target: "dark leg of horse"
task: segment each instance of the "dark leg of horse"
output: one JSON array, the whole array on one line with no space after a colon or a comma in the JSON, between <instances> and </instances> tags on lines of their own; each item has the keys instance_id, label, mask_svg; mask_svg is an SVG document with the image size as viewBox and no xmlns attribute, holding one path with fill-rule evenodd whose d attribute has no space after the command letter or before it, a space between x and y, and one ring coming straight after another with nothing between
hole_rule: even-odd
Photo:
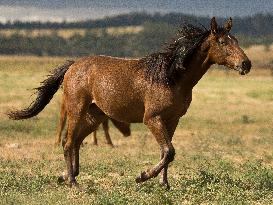
<instances>
[{"instance_id":1,"label":"dark leg of horse","mask_svg":"<svg viewBox=\"0 0 273 205\"><path fill-rule=\"evenodd\" d=\"M86 101L85 103L84 98L79 98L83 100L83 101L80 102L77 98L77 100L73 99L66 99L67 118L68 126L67 130L68 128L67 138L65 141L64 148L63 146L64 152L64 156L67 168L67 171L66 175L63 175L59 177L58 181L63 181L67 179L70 186L77 185L77 183L75 177L73 173L73 163L72 165L74 153L73 152L79 132L81 127L81 122L86 119L84 119L86 115L88 106L87 102Z\"/></svg>"},{"instance_id":2,"label":"dark leg of horse","mask_svg":"<svg viewBox=\"0 0 273 205\"><path fill-rule=\"evenodd\" d=\"M167 165L161 170L160 174L161 173L160 179L159 181L161 186L164 186L168 191L170 188L168 181L167 174L168 169L168 165ZM161 151L161 158L162 160L164 156L164 152L162 151Z\"/></svg>"},{"instance_id":3,"label":"dark leg of horse","mask_svg":"<svg viewBox=\"0 0 273 205\"><path fill-rule=\"evenodd\" d=\"M160 116L156 116L156 117L149 118L145 117L144 122L153 134L155 137L159 145L160 145L161 151L163 154L163 156L159 163L154 167L150 170L149 170L142 172L140 176L136 178L136 182L139 183L143 182L153 177L156 177L164 167L165 167L172 161L173 161L175 153L175 150L172 144L168 135L168 132L165 125Z\"/></svg>"},{"instance_id":4,"label":"dark leg of horse","mask_svg":"<svg viewBox=\"0 0 273 205\"><path fill-rule=\"evenodd\" d=\"M76 144L75 143L75 138L77 138L77 134L79 130L80 125L79 124L80 120L79 119L75 120L75 121L71 119L72 122L68 121L68 133L66 141L64 147L64 157L66 162L67 170L67 175L65 178L66 180L66 177L69 181L69 186L77 185L77 183L74 175L73 174L73 163L72 165L73 157L73 150Z\"/></svg>"},{"instance_id":5,"label":"dark leg of horse","mask_svg":"<svg viewBox=\"0 0 273 205\"><path fill-rule=\"evenodd\" d=\"M168 133L171 141L172 141L172 138L176 128L179 121L179 117L177 120L176 118L174 119L173 120L166 123ZM168 165L167 165L162 169L161 173L160 184L166 188L166 189L170 189L170 187L168 181L167 175ZM164 156L164 152L161 152L161 160Z\"/></svg>"},{"instance_id":6,"label":"dark leg of horse","mask_svg":"<svg viewBox=\"0 0 273 205\"><path fill-rule=\"evenodd\" d=\"M58 177L58 182L61 183L65 182L68 178L67 172L63 172L63 174ZM68 129L66 129L65 135L63 137L61 141L62 141L62 144L63 150L66 143L68 134ZM66 162L66 159L65 160Z\"/></svg>"},{"instance_id":7,"label":"dark leg of horse","mask_svg":"<svg viewBox=\"0 0 273 205\"><path fill-rule=\"evenodd\" d=\"M116 121L118 120L111 119L112 122L115 127L122 133L124 137L127 137L131 135L130 124L128 123L122 122Z\"/></svg>"},{"instance_id":8,"label":"dark leg of horse","mask_svg":"<svg viewBox=\"0 0 273 205\"><path fill-rule=\"evenodd\" d=\"M97 131L96 129L93 133L93 145L98 145L97 138Z\"/></svg>"},{"instance_id":9,"label":"dark leg of horse","mask_svg":"<svg viewBox=\"0 0 273 205\"><path fill-rule=\"evenodd\" d=\"M106 115L95 105L93 106L91 106L88 112L89 112L87 117L88 119L88 121L81 122L81 126L82 126L77 139L75 142L74 148L73 151L73 175L74 177L78 176L79 172L79 152L80 146L82 142L90 133L95 131L101 123L102 122L106 119Z\"/></svg>"},{"instance_id":10,"label":"dark leg of horse","mask_svg":"<svg viewBox=\"0 0 273 205\"><path fill-rule=\"evenodd\" d=\"M65 134L62 139L61 142L62 140L62 147L64 148L67 138L68 133L68 129L66 129Z\"/></svg>"},{"instance_id":11,"label":"dark leg of horse","mask_svg":"<svg viewBox=\"0 0 273 205\"><path fill-rule=\"evenodd\" d=\"M83 122L82 125L85 124L85 126L83 126L80 132L76 141L75 142L73 149L73 176L75 177L79 175L79 152L81 145L83 141L86 137L87 136L92 132L92 130L96 129L96 127L89 125Z\"/></svg>"},{"instance_id":12,"label":"dark leg of horse","mask_svg":"<svg viewBox=\"0 0 273 205\"><path fill-rule=\"evenodd\" d=\"M105 136L106 140L106 143L112 147L114 147L114 146L112 142L111 138L109 134L109 132L108 119L106 120L102 123Z\"/></svg>"},{"instance_id":13,"label":"dark leg of horse","mask_svg":"<svg viewBox=\"0 0 273 205\"><path fill-rule=\"evenodd\" d=\"M55 144L55 145L59 145L61 141L61 138L62 132L64 128L66 121L66 114L65 103L63 99L61 106L61 109L59 122L58 126L56 139Z\"/></svg>"},{"instance_id":14,"label":"dark leg of horse","mask_svg":"<svg viewBox=\"0 0 273 205\"><path fill-rule=\"evenodd\" d=\"M75 143L73 151L73 176L75 177L79 175L79 151L82 143L85 138L93 131L97 129L98 125L99 124L92 124L94 125L89 125L88 128L83 130L79 133L78 138Z\"/></svg>"}]
</instances>

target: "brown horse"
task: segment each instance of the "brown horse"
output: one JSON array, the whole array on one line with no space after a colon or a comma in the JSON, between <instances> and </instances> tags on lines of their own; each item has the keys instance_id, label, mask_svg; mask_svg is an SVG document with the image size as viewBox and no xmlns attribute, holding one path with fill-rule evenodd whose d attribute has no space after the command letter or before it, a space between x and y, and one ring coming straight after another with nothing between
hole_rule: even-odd
<instances>
[{"instance_id":1,"label":"brown horse","mask_svg":"<svg viewBox=\"0 0 273 205\"><path fill-rule=\"evenodd\" d=\"M150 129L160 147L161 159L157 165L150 169L141 173L136 179L137 183L143 182L162 173L161 184L169 188L167 177L168 165L175 157L175 150L172 144L172 138L180 117L185 114L192 100L192 89L207 71L212 64L224 65L239 72L242 76L251 70L251 62L239 46L236 38L229 33L232 26L231 17L222 28L217 25L215 18L212 17L210 29L199 28L191 25L184 25L179 32L177 38L162 52L155 53L140 59L123 59L104 56L93 56L82 58L76 61L70 61L55 70L49 78L44 81L38 89L37 98L29 107L20 111L9 112L10 119L26 119L38 114L49 102L63 80L64 84L64 96L66 100L68 127L68 135L64 147L64 156L67 167L67 173L58 179L68 181L70 185L77 185L76 177L79 173L79 153L80 145L89 132L95 130L99 124L105 120L107 116L116 120L129 123L142 122Z\"/></svg>"},{"instance_id":2,"label":"brown horse","mask_svg":"<svg viewBox=\"0 0 273 205\"><path fill-rule=\"evenodd\" d=\"M65 101L63 100L61 105L61 109L59 122L57 130L57 133L55 145L59 145L61 141L62 132L65 126L66 122L67 115L65 107ZM122 133L124 137L127 137L131 135L130 124L128 123L120 122L113 119L109 118L112 122L115 127ZM106 143L111 146L114 147L111 138L109 134L109 130L108 119L106 119L102 124L106 140ZM93 143L94 145L98 145L96 134L96 129L93 133ZM67 131L65 134L65 138L67 135ZM92 132L88 133L91 134L91 133ZM64 144L64 143L65 142L61 143Z\"/></svg>"}]
</instances>

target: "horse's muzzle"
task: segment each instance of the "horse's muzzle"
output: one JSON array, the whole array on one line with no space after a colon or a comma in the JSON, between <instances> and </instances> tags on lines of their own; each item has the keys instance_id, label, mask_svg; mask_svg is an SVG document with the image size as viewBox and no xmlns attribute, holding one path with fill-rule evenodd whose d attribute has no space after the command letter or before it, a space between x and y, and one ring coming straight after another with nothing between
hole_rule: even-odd
<instances>
[{"instance_id":1,"label":"horse's muzzle","mask_svg":"<svg viewBox=\"0 0 273 205\"><path fill-rule=\"evenodd\" d=\"M242 64L239 69L239 73L242 75L244 75L250 72L251 67L252 65L251 66L251 61L250 60L246 60L242 62Z\"/></svg>"}]
</instances>

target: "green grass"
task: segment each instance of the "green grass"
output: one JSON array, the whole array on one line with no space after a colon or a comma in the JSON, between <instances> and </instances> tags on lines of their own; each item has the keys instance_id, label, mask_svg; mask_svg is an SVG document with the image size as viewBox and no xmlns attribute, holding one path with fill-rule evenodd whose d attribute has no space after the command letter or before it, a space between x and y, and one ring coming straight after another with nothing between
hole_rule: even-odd
<instances>
[{"instance_id":1,"label":"green grass","mask_svg":"<svg viewBox=\"0 0 273 205\"><path fill-rule=\"evenodd\" d=\"M255 99L258 99L272 101L273 99L273 91L272 87L270 88L269 88L265 90L254 90L247 93L247 95Z\"/></svg>"},{"instance_id":2,"label":"green grass","mask_svg":"<svg viewBox=\"0 0 273 205\"><path fill-rule=\"evenodd\" d=\"M99 147L93 146L91 136L87 138L80 154L81 166L78 181L81 187L70 189L65 185L57 183L57 177L65 170L62 149L53 145L59 113L61 89L43 112L33 119L21 121L11 121L4 114L9 108L21 108L28 105L34 97L30 97L32 93L31 89L38 86L50 69L63 62L63 58L4 57L0 57L0 191L0 204L273 204L273 184L273 123L272 119L273 109L272 77L268 75L261 75L254 69L250 75L244 76L217 70L210 71L194 89L193 101L187 114L181 119L174 136L173 144L176 149L176 156L169 169L169 178L172 190L167 191L160 187L158 182L159 178L152 179L142 184L135 184L135 177L142 171L151 167L159 161L159 148L154 138L143 124L132 124L132 136L128 138L122 138L120 133L114 127L110 127L112 140L117 147L113 149L107 146L101 129L98 133ZM11 148L7 145L18 143L19 148Z\"/></svg>"}]
</instances>

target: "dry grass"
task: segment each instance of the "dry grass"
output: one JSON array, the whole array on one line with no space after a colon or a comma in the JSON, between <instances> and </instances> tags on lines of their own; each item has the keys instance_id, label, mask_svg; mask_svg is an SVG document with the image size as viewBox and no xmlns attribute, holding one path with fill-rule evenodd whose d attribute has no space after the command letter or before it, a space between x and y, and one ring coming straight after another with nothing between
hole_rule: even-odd
<instances>
[{"instance_id":1,"label":"dry grass","mask_svg":"<svg viewBox=\"0 0 273 205\"><path fill-rule=\"evenodd\" d=\"M267 47L263 45L254 45L246 49L246 54L251 57L252 62L256 63L262 66L270 64L273 64L273 44Z\"/></svg>"},{"instance_id":2,"label":"dry grass","mask_svg":"<svg viewBox=\"0 0 273 205\"><path fill-rule=\"evenodd\" d=\"M112 149L103 143L102 131L98 133L99 141L99 147L92 146L90 137L86 138L86 143L81 152L81 172L79 178L80 190L72 190L56 183L56 176L62 172L65 166L61 148L53 146L57 120L59 116L60 98L60 90L52 101L40 115L30 120L15 122L8 119L3 113L12 107L21 108L30 103L31 88L36 87L52 68L63 62L64 58L8 57L0 57L0 187L1 203L6 204L14 203L25 204L61 204L65 203L92 204L202 204L226 203L231 204L246 203L271 204L273 191L273 154L272 150L273 142L273 100L272 79L269 70L259 70L254 68L248 76L240 76L236 73L214 68L206 75L194 89L193 102L187 114L181 120L175 134L173 143L176 150L176 159L171 165L169 173L172 189L169 193L159 187L157 178L140 185L135 184L134 179L142 170L150 167L158 161L159 155L159 149L153 137L141 123L132 125L132 137L123 139L116 129L110 127L111 135L116 148ZM19 148L10 148L9 144L18 143Z\"/></svg>"}]
</instances>

